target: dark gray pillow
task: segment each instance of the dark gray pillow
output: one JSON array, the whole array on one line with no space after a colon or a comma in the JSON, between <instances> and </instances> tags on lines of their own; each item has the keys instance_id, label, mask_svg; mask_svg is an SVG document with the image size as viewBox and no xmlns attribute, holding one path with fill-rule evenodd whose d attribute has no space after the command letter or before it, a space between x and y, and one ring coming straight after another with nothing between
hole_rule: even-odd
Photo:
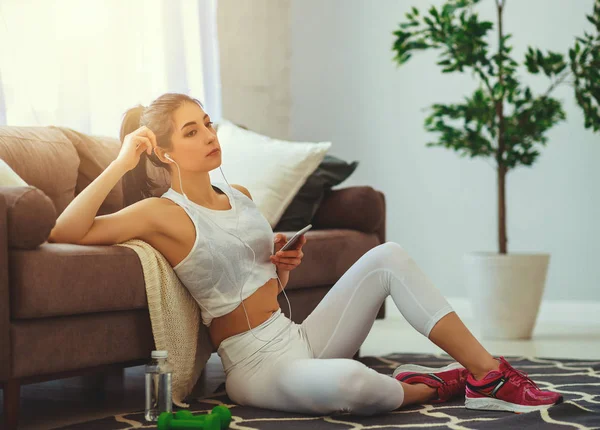
<instances>
[{"instance_id":1,"label":"dark gray pillow","mask_svg":"<svg viewBox=\"0 0 600 430\"><path fill-rule=\"evenodd\" d=\"M311 222L323 199L326 192L335 186L341 183L349 177L355 170L358 165L358 161L348 163L340 159L327 154L318 167L301 188L285 211L274 230L277 231L296 231L304 227Z\"/></svg>"}]
</instances>

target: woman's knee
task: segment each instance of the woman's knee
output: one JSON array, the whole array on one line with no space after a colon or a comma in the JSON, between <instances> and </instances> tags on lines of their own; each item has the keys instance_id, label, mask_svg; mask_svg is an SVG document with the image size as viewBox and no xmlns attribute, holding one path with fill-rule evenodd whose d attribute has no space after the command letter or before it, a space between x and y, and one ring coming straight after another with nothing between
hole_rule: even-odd
<instances>
[{"instance_id":1,"label":"woman's knee","mask_svg":"<svg viewBox=\"0 0 600 430\"><path fill-rule=\"evenodd\" d=\"M411 261L411 257L405 249L397 243L393 242L387 242L372 249L374 262L380 267L384 268L393 267L397 267L404 262Z\"/></svg>"},{"instance_id":2,"label":"woman's knee","mask_svg":"<svg viewBox=\"0 0 600 430\"><path fill-rule=\"evenodd\" d=\"M381 248L386 254L393 256L407 256L408 254L404 248L399 244L395 242L386 242L377 246L377 248Z\"/></svg>"}]
</instances>

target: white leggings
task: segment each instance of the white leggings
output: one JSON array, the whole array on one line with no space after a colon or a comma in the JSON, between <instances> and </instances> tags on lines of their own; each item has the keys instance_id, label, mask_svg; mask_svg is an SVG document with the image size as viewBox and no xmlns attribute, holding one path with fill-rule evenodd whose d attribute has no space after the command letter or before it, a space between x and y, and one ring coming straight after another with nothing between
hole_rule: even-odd
<instances>
[{"instance_id":1,"label":"white leggings","mask_svg":"<svg viewBox=\"0 0 600 430\"><path fill-rule=\"evenodd\" d=\"M453 309L407 253L397 244L389 242L368 251L344 274L302 324L293 323L279 311L253 330L254 335L248 331L225 339L218 348L226 373L226 389L230 398L238 404L283 411L312 414L329 414L340 412L368 415L392 411L402 406L404 395L402 385L390 376L380 374L352 358L367 336L386 297L391 295L398 309L413 327L427 337L435 324ZM266 343L254 337L273 341Z\"/></svg>"}]
</instances>

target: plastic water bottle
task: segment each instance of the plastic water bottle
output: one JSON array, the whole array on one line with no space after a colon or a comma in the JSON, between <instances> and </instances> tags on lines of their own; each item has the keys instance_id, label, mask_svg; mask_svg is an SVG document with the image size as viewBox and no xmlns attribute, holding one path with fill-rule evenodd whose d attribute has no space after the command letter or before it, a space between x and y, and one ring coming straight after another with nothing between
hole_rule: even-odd
<instances>
[{"instance_id":1,"label":"plastic water bottle","mask_svg":"<svg viewBox=\"0 0 600 430\"><path fill-rule=\"evenodd\" d=\"M151 356L153 360L145 366L145 419L148 421L157 421L161 413L166 412L172 412L172 378L173 366L167 362L168 351L152 351Z\"/></svg>"}]
</instances>

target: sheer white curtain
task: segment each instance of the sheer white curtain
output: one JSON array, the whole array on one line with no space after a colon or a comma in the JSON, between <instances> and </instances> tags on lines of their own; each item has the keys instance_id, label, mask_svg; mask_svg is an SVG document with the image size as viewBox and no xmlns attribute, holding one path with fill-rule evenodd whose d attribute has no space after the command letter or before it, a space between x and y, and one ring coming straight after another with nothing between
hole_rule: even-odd
<instances>
[{"instance_id":1,"label":"sheer white curtain","mask_svg":"<svg viewBox=\"0 0 600 430\"><path fill-rule=\"evenodd\" d=\"M221 117L221 103L216 18L216 0L52 0L0 0L0 125L56 125L70 127L82 132L99 135L117 136L123 111L139 103L146 105L161 94L167 92L185 93L200 100L215 121Z\"/></svg>"}]
</instances>

